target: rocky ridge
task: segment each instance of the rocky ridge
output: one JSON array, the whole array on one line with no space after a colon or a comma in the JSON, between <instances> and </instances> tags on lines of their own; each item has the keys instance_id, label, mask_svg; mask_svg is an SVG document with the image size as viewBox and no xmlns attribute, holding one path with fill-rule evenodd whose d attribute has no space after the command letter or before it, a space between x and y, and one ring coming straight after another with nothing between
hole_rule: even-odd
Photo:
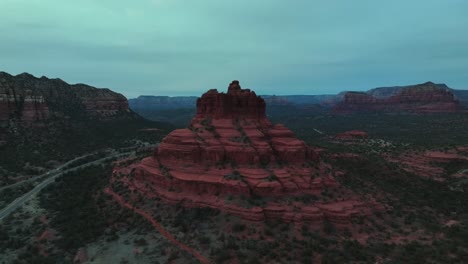
<instances>
[{"instance_id":1,"label":"rocky ridge","mask_svg":"<svg viewBox=\"0 0 468 264\"><path fill-rule=\"evenodd\" d=\"M50 79L46 77L37 78L30 74L24 73L14 76L4 72L0 72L0 122L11 120L19 120L25 124L31 124L40 121L44 121L48 119L52 116L56 116L60 117L81 115L101 119L107 119L115 117L120 113L129 113L128 103L125 97L108 89L100 89L82 84L71 85L59 79Z\"/></svg>"},{"instance_id":2,"label":"rocky ridge","mask_svg":"<svg viewBox=\"0 0 468 264\"><path fill-rule=\"evenodd\" d=\"M369 92L344 92L343 99L332 109L338 113L377 111L395 112L404 111L422 113L451 112L456 112L461 110L459 103L455 99L453 94L449 89L431 82L405 87L401 87L401 89L384 89L372 90Z\"/></svg>"},{"instance_id":3,"label":"rocky ridge","mask_svg":"<svg viewBox=\"0 0 468 264\"><path fill-rule=\"evenodd\" d=\"M233 214L247 220L260 221L273 218L289 222L321 222L328 220L338 224L347 224L353 216L370 214L376 204L363 202L355 195L341 186L333 177L333 171L328 164L320 160L318 152L295 137L294 133L281 124L272 125L265 115L266 102L250 90L241 88L238 81L233 81L230 85L227 93L221 93L214 89L210 90L197 100L197 114L192 120L188 128L176 130L169 134L154 151L154 155L129 166L117 166L114 171L111 187L118 192L123 186L149 199L158 198L170 203L191 207L209 207ZM335 193L337 197L329 198Z\"/></svg>"}]
</instances>

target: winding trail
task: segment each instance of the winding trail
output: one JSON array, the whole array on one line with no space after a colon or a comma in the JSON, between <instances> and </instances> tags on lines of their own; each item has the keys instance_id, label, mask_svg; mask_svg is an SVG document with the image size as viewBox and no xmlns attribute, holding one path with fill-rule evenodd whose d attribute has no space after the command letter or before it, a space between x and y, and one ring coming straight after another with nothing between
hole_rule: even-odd
<instances>
[{"instance_id":1,"label":"winding trail","mask_svg":"<svg viewBox=\"0 0 468 264\"><path fill-rule=\"evenodd\" d=\"M183 250L187 252L196 258L200 263L207 264L212 263L209 261L194 249L184 244L179 241L173 236L159 223L148 213L140 209L135 207L128 203L119 195L113 191L108 187L104 191L112 196L121 206L125 207L142 216L152 224L158 232L160 232L165 238L178 247Z\"/></svg>"}]
</instances>

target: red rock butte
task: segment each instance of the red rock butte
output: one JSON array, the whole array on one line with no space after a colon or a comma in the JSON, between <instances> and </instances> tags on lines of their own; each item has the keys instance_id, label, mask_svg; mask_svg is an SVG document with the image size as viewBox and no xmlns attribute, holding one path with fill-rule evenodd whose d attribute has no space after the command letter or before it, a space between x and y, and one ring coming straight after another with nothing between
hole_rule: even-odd
<instances>
[{"instance_id":1,"label":"red rock butte","mask_svg":"<svg viewBox=\"0 0 468 264\"><path fill-rule=\"evenodd\" d=\"M321 221L326 218L336 223L347 222L351 216L369 214L370 206L357 200L355 195L341 187L332 176L332 170L327 164L321 161L316 151L294 136L294 133L281 124L272 125L265 115L266 104L264 100L249 89L241 89L238 81L233 81L229 86L227 93L220 93L214 89L208 91L197 100L197 113L187 128L175 130L165 137L155 150L153 155L127 167L116 168L112 182L123 182L125 186L150 198L157 197L169 203L178 203L190 207L210 207L239 216L248 220L262 221L268 218L277 218L288 222L295 221ZM332 189L340 189L340 197L333 201L320 198L323 193ZM296 197L293 206L290 197ZM310 201L309 197L314 197L314 202Z\"/></svg>"},{"instance_id":2,"label":"red rock butte","mask_svg":"<svg viewBox=\"0 0 468 264\"><path fill-rule=\"evenodd\" d=\"M333 108L334 112L341 113L364 112L382 111L387 112L405 112L428 113L451 112L457 112L462 110L458 101L454 99L454 95L448 88L442 88L431 82L406 87L394 95L384 98L378 98L364 92L346 92L343 97L343 100Z\"/></svg>"},{"instance_id":3,"label":"red rock butte","mask_svg":"<svg viewBox=\"0 0 468 264\"><path fill-rule=\"evenodd\" d=\"M216 89L212 89L205 93L202 97L197 100L197 112L196 119L203 119L207 117L217 119L221 119L225 118L229 119L238 118L243 118L259 120L265 120L266 116L265 111L266 107L265 102L262 98L257 96L254 92L249 89L241 89L238 81L234 81L229 85L227 94L223 93L219 93Z\"/></svg>"}]
</instances>

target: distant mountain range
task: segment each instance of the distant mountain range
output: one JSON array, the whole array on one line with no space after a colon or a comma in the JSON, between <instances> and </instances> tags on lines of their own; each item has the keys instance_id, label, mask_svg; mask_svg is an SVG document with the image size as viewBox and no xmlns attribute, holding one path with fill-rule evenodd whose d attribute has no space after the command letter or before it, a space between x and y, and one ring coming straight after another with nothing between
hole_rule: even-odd
<instances>
[{"instance_id":1,"label":"distant mountain range","mask_svg":"<svg viewBox=\"0 0 468 264\"><path fill-rule=\"evenodd\" d=\"M419 85L411 85L407 86L379 87L363 92L352 92L346 91L338 94L316 95L261 95L267 104L267 107L286 106L293 106L302 108L319 107L327 109L331 109L343 102L347 94L357 93L364 94L378 100L388 98L396 95L404 90L411 89ZM151 119L161 111L169 111L177 109L195 109L197 97L193 96L140 96L137 98L129 99L129 104L130 108L144 116ZM418 86L425 85L423 90L427 88L429 92L426 96L431 93L430 89L435 88L442 90L446 90L453 94L453 98L458 101L461 106L468 106L468 90L458 90L452 89L444 84L435 84L431 82L427 82ZM423 100L432 100L427 98Z\"/></svg>"}]
</instances>

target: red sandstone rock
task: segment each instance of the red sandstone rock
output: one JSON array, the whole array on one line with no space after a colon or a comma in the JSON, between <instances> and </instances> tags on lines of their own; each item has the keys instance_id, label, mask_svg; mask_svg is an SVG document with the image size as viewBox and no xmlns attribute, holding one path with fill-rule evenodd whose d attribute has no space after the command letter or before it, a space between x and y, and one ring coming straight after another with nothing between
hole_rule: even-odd
<instances>
[{"instance_id":1,"label":"red sandstone rock","mask_svg":"<svg viewBox=\"0 0 468 264\"><path fill-rule=\"evenodd\" d=\"M233 81L229 86L227 94L223 93L219 93L216 89L212 89L205 93L202 97L197 100L197 112L196 119L202 119L208 117L215 119L230 118L241 118L259 120L266 119L265 110L266 107L265 102L262 98L257 96L254 92L249 89L241 89L238 81Z\"/></svg>"},{"instance_id":2,"label":"red sandstone rock","mask_svg":"<svg viewBox=\"0 0 468 264\"><path fill-rule=\"evenodd\" d=\"M197 100L197 114L192 120L188 128L175 130L163 139L152 156L130 166L115 169L113 181L122 181L129 188L150 198L157 197L168 203L179 204L189 207L211 207L253 221L262 221L268 218L276 218L288 222L321 222L325 217L336 223L344 223L356 214L365 215L370 214L370 209L365 203L359 202L351 192L343 191L345 201L316 202L298 200L292 205L288 203L288 197L316 196L320 197L324 191L342 188L332 176L330 167L319 159L318 152L295 137L294 133L283 125L272 125L265 115L265 102L252 91L242 89L237 81L232 81L226 93L210 90ZM249 199L265 199L270 201L262 206L249 204ZM132 175L118 180L119 175Z\"/></svg>"},{"instance_id":3,"label":"red sandstone rock","mask_svg":"<svg viewBox=\"0 0 468 264\"><path fill-rule=\"evenodd\" d=\"M334 107L334 111L340 113L379 111L395 112L402 111L408 111L422 113L445 112L455 112L461 110L459 103L454 99L454 95L450 90L439 87L433 83L430 82L422 84L403 88L396 94L390 97L378 98L364 92L348 92L344 94L341 102Z\"/></svg>"},{"instance_id":4,"label":"red sandstone rock","mask_svg":"<svg viewBox=\"0 0 468 264\"><path fill-rule=\"evenodd\" d=\"M364 139L368 138L368 134L366 132L357 130L351 130L353 131L348 131L337 135L336 134L335 139L349 140L358 139Z\"/></svg>"},{"instance_id":5,"label":"red sandstone rock","mask_svg":"<svg viewBox=\"0 0 468 264\"><path fill-rule=\"evenodd\" d=\"M14 89L1 87L0 84L0 121L6 121L12 118L18 117L22 121L26 123L32 123L36 121L40 121L48 119L49 114L49 110L44 98L42 95L34 95L31 90L24 90L22 94L17 93Z\"/></svg>"},{"instance_id":6,"label":"red sandstone rock","mask_svg":"<svg viewBox=\"0 0 468 264\"><path fill-rule=\"evenodd\" d=\"M421 153L411 151L402 153L398 156L390 157L392 156L386 156L387 160L399 165L401 169L419 176L429 178L440 181L443 181L447 180L446 175L446 169L439 164L455 162L464 162L468 161L468 155L462 153L463 148L458 148L444 152L438 151L428 151ZM449 176L458 178L463 171L463 170L460 171Z\"/></svg>"},{"instance_id":7,"label":"red sandstone rock","mask_svg":"<svg viewBox=\"0 0 468 264\"><path fill-rule=\"evenodd\" d=\"M304 163L308 157L317 158L304 142L296 139L292 131L281 125L272 126L265 114L265 102L253 92L247 89L245 90L240 88L238 81L233 81L229 86L227 94L220 93L215 90L210 90L197 100L197 113L189 128L176 130L169 134L158 147L157 158L164 164L197 163L213 164L226 162L232 162L236 164L248 164L257 165L261 163L279 162L298 163Z\"/></svg>"}]
</instances>

